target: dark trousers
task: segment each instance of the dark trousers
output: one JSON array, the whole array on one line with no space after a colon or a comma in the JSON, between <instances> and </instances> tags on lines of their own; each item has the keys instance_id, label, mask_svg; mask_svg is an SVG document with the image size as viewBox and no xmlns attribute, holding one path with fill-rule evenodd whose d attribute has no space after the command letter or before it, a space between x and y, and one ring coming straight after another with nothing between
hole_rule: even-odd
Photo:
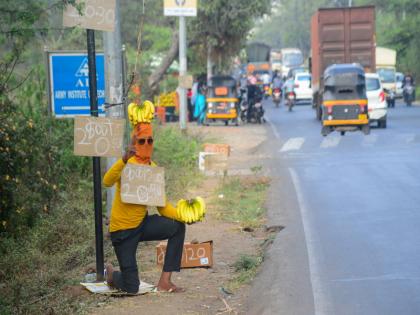
<instances>
[{"instance_id":1,"label":"dark trousers","mask_svg":"<svg viewBox=\"0 0 420 315\"><path fill-rule=\"evenodd\" d=\"M144 241L163 240L168 239L168 241L163 269L166 272L180 271L184 239L185 237L185 224L159 215L153 215L151 216L146 216L142 223L136 228L132 229L113 232L111 234L111 239L119 264L121 271L114 271L113 276L113 283L116 288L126 292L134 294L138 292L140 282L139 280L136 255L138 243Z\"/></svg>"}]
</instances>

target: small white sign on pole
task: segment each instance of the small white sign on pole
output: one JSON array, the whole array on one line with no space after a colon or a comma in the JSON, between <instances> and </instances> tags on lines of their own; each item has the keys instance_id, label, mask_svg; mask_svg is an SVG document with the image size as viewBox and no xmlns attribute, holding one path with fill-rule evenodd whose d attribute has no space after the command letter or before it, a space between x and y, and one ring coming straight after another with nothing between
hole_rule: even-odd
<instances>
[{"instance_id":1,"label":"small white sign on pole","mask_svg":"<svg viewBox=\"0 0 420 315\"><path fill-rule=\"evenodd\" d=\"M167 16L197 16L197 0L164 0L164 15Z\"/></svg>"},{"instance_id":2,"label":"small white sign on pole","mask_svg":"<svg viewBox=\"0 0 420 315\"><path fill-rule=\"evenodd\" d=\"M63 26L70 27L78 26L82 28L104 31L114 31L115 23L115 12L116 0L77 0L75 4L82 5L82 15L80 15L76 7L71 5L67 5L63 12Z\"/></svg>"}]
</instances>

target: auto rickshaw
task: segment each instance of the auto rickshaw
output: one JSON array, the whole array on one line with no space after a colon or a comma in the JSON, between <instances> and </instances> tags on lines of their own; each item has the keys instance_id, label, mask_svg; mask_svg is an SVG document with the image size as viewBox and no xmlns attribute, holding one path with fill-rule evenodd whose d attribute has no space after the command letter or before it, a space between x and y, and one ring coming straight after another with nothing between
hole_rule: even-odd
<instances>
[{"instance_id":1,"label":"auto rickshaw","mask_svg":"<svg viewBox=\"0 0 420 315\"><path fill-rule=\"evenodd\" d=\"M368 110L368 102L366 93L365 78L365 74L363 68L358 64L335 64L330 66L325 70L323 78L322 101L322 135L325 136L334 131L340 131L341 135L344 135L346 131L354 131L361 130L365 135L370 133Z\"/></svg>"},{"instance_id":2,"label":"auto rickshaw","mask_svg":"<svg viewBox=\"0 0 420 315\"><path fill-rule=\"evenodd\" d=\"M238 120L239 112L238 107L239 101L237 97L236 84L236 80L230 76L214 76L210 78L207 94L207 108L205 120L205 124L207 125L211 122L222 121L227 125L231 122L238 126Z\"/></svg>"}]
</instances>

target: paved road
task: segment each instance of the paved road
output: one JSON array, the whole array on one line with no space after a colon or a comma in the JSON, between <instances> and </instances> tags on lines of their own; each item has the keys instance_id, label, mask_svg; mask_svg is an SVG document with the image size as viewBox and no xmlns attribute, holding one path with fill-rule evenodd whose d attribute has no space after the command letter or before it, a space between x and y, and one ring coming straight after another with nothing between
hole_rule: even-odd
<instances>
[{"instance_id":1,"label":"paved road","mask_svg":"<svg viewBox=\"0 0 420 315\"><path fill-rule=\"evenodd\" d=\"M264 161L273 179L269 203L269 218L271 223L284 225L285 229L280 232L267 256L263 270L253 286L254 292L249 301L249 314L288 314L344 315L367 314L371 315L420 314L420 107L408 108L400 104L389 112L387 129L372 129L369 137L359 133L348 133L343 137L334 132L324 139L320 134L320 123L314 119L314 113L310 106L297 106L292 113L287 113L284 107L277 109L268 103L266 109L271 136L262 150L273 158Z\"/></svg>"}]
</instances>

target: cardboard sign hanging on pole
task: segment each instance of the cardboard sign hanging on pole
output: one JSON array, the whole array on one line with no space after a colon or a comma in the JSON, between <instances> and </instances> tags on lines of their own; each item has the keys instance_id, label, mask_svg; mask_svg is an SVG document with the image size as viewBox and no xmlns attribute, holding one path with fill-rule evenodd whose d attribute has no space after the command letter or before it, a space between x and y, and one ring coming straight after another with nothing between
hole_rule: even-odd
<instances>
[{"instance_id":1,"label":"cardboard sign hanging on pole","mask_svg":"<svg viewBox=\"0 0 420 315\"><path fill-rule=\"evenodd\" d=\"M114 157L119 157L122 155L123 147L123 139L125 124L125 120L123 119L102 118L96 117L86 117L78 116L75 118L74 133L74 154L79 156Z\"/></svg>"},{"instance_id":2,"label":"cardboard sign hanging on pole","mask_svg":"<svg viewBox=\"0 0 420 315\"><path fill-rule=\"evenodd\" d=\"M80 14L77 8L71 5L66 6L63 12L63 26L70 27L78 26L82 28L105 31L114 31L115 23L115 12L116 0L77 0L76 4L81 6L82 9Z\"/></svg>"},{"instance_id":3,"label":"cardboard sign hanging on pole","mask_svg":"<svg viewBox=\"0 0 420 315\"><path fill-rule=\"evenodd\" d=\"M166 201L165 194L165 189L164 168L160 167L154 167L143 165L130 164L128 162L122 173L121 180L121 198L123 202L128 203L145 205L150 206L157 206L161 207L165 206Z\"/></svg>"},{"instance_id":4,"label":"cardboard sign hanging on pole","mask_svg":"<svg viewBox=\"0 0 420 315\"><path fill-rule=\"evenodd\" d=\"M193 85L193 79L192 75L180 75L179 78L179 87L187 89L191 89Z\"/></svg>"}]
</instances>

